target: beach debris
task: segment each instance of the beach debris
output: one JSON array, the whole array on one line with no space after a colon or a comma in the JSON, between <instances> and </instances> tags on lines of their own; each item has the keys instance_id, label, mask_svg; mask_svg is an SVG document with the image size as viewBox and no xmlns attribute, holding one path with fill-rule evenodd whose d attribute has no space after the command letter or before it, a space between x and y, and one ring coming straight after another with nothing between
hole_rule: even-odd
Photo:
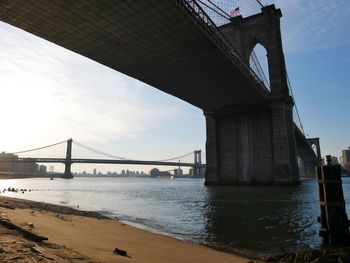
<instances>
[{"instance_id":1,"label":"beach debris","mask_svg":"<svg viewBox=\"0 0 350 263\"><path fill-rule=\"evenodd\" d=\"M34 224L31 222L30 221L27 225L29 226L27 227L34 228Z\"/></svg>"},{"instance_id":2,"label":"beach debris","mask_svg":"<svg viewBox=\"0 0 350 263\"><path fill-rule=\"evenodd\" d=\"M0 224L4 226L9 229L17 230L19 232L26 238L36 242L41 242L49 239L46 237L44 237L34 233L15 224L11 222L7 219L3 217L0 216Z\"/></svg>"},{"instance_id":3,"label":"beach debris","mask_svg":"<svg viewBox=\"0 0 350 263\"><path fill-rule=\"evenodd\" d=\"M24 239L22 233L14 229L8 231L8 227L0 226L0 263L9 263L13 262L24 263L44 262L48 263L50 262L65 263L72 262L91 263L100 263L100 261L97 261L83 255L78 252L60 245L54 244L48 242L40 243L35 243L28 239ZM26 222L23 227L27 227Z\"/></svg>"},{"instance_id":4,"label":"beach debris","mask_svg":"<svg viewBox=\"0 0 350 263\"><path fill-rule=\"evenodd\" d=\"M55 260L54 259L53 257L48 255L48 253L44 251L41 247L37 246L33 246L31 249L32 251L37 253L44 258L51 260Z\"/></svg>"},{"instance_id":5,"label":"beach debris","mask_svg":"<svg viewBox=\"0 0 350 263\"><path fill-rule=\"evenodd\" d=\"M118 255L125 256L127 256L127 252L128 251L117 248L115 248L113 252L114 253Z\"/></svg>"}]
</instances>

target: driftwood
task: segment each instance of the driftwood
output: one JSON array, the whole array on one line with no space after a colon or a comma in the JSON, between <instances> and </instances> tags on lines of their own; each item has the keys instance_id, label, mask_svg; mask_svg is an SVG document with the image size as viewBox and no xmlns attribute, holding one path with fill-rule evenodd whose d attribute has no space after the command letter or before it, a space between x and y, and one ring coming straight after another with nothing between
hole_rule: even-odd
<instances>
[{"instance_id":1,"label":"driftwood","mask_svg":"<svg viewBox=\"0 0 350 263\"><path fill-rule=\"evenodd\" d=\"M35 242L41 242L44 240L48 240L48 238L46 237L41 236L23 228L11 222L7 219L1 216L0 217L0 224L4 226L9 229L15 230L19 232L26 238L31 240Z\"/></svg>"}]
</instances>

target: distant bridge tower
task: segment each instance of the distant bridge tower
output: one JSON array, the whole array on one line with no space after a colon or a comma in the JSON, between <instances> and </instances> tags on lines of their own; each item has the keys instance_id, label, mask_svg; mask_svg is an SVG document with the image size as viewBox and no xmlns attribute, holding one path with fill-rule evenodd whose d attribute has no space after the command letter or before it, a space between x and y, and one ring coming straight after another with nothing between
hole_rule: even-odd
<instances>
[{"instance_id":1,"label":"distant bridge tower","mask_svg":"<svg viewBox=\"0 0 350 263\"><path fill-rule=\"evenodd\" d=\"M70 140L67 140L67 146L65 163L65 169L64 174L62 178L68 179L72 179L73 177L72 173L71 173L72 155L72 144L73 140L72 139L68 139Z\"/></svg>"},{"instance_id":2,"label":"distant bridge tower","mask_svg":"<svg viewBox=\"0 0 350 263\"><path fill-rule=\"evenodd\" d=\"M298 169L297 154L293 113L294 102L289 93L280 29L280 19L282 15L280 9L276 9L274 5L261 8L262 12L252 16L244 18L240 16L231 19L231 23L221 26L220 30L248 64L251 53L258 42L266 49L268 63L270 88L271 92L270 99L263 105L253 105L245 104L228 106L219 110L205 112L207 130L206 153L206 185L225 184L300 184ZM238 82L231 85L240 85Z\"/></svg>"},{"instance_id":3,"label":"distant bridge tower","mask_svg":"<svg viewBox=\"0 0 350 263\"><path fill-rule=\"evenodd\" d=\"M201 150L195 150L194 153L194 160L193 175L196 176L200 176L202 171L202 165L201 154Z\"/></svg>"}]
</instances>

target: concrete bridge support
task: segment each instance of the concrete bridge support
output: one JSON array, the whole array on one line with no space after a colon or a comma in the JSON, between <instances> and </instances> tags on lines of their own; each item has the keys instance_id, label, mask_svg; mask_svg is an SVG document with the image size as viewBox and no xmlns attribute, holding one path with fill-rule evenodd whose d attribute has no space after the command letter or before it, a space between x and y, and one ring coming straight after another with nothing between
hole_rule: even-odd
<instances>
[{"instance_id":1,"label":"concrete bridge support","mask_svg":"<svg viewBox=\"0 0 350 263\"><path fill-rule=\"evenodd\" d=\"M246 61L248 63L251 54L256 44L260 43L266 49L269 72L269 79L271 95L266 105L228 105L225 109L205 111L207 130L206 155L207 166L206 173L206 185L221 184L296 184L300 183L298 168L295 134L292 111L294 104L293 100L289 94L281 37L280 24L281 11L272 5L262 8L262 13L247 18L237 17L233 18L230 23L221 27L221 31Z\"/></svg>"}]
</instances>

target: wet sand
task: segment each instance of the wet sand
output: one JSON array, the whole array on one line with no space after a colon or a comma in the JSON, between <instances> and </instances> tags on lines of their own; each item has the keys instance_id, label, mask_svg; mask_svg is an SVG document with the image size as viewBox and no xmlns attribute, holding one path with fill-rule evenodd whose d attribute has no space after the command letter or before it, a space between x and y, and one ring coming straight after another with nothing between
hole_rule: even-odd
<instances>
[{"instance_id":1,"label":"wet sand","mask_svg":"<svg viewBox=\"0 0 350 263\"><path fill-rule=\"evenodd\" d=\"M109 263L118 262L146 262L162 263L166 262L187 263L197 262L201 263L222 262L248 262L248 259L215 250L204 246L183 241L170 237L129 226L116 220L109 219L96 213L76 210L71 208L0 196L0 215L14 223L37 234L47 237L48 241L37 243L27 240L16 231L0 227L0 244L6 253L0 253L0 262L105 262ZM127 256L121 256L112 252L116 248L127 251ZM22 256L27 258L10 259L10 257Z\"/></svg>"}]
</instances>

